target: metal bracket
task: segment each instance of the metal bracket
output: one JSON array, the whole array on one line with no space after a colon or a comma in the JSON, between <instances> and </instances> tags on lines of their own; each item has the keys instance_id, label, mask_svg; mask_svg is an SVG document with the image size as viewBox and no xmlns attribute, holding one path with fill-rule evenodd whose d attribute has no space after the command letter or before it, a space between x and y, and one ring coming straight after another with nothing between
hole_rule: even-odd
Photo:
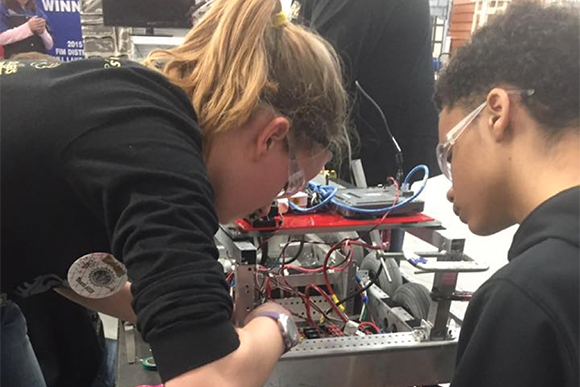
<instances>
[{"instance_id":1,"label":"metal bracket","mask_svg":"<svg viewBox=\"0 0 580 387\"><path fill-rule=\"evenodd\" d=\"M246 318L255 307L254 301L255 293L255 285L256 265L239 265L235 270L236 285L234 318L238 326L243 326Z\"/></svg>"},{"instance_id":2,"label":"metal bracket","mask_svg":"<svg viewBox=\"0 0 580 387\"><path fill-rule=\"evenodd\" d=\"M225 247L226 256L235 260L239 264L256 264L257 260L257 249L251 240L244 240L236 241L232 239L224 229L220 227L214 237L219 243Z\"/></svg>"},{"instance_id":3,"label":"metal bracket","mask_svg":"<svg viewBox=\"0 0 580 387\"><path fill-rule=\"evenodd\" d=\"M136 360L135 332L135 328L134 325L128 322L124 322L125 341L127 360L129 364L134 364Z\"/></svg>"},{"instance_id":4,"label":"metal bracket","mask_svg":"<svg viewBox=\"0 0 580 387\"><path fill-rule=\"evenodd\" d=\"M439 253L420 256L416 254L404 256L407 261L422 272L435 272L432 291L435 296L429 311L429 322L433 324L430 335L430 340L446 340L450 338L448 324L451 314L450 309L452 301L456 295L456 287L459 272L480 272L488 270L489 266L478 263L464 254L465 239L455 237L447 230L438 230L425 228L407 229L406 231L439 249ZM436 258L436 261L427 259L428 256Z\"/></svg>"},{"instance_id":5,"label":"metal bracket","mask_svg":"<svg viewBox=\"0 0 580 387\"><path fill-rule=\"evenodd\" d=\"M487 271L490 267L473 260L464 254L448 253L445 251L438 253L432 253L423 255L419 255L416 253L405 253L404 257L410 264L423 272L453 272L457 273L464 272L480 272ZM449 258L454 259L458 258L462 260L449 260ZM438 259L427 259L432 257Z\"/></svg>"}]
</instances>

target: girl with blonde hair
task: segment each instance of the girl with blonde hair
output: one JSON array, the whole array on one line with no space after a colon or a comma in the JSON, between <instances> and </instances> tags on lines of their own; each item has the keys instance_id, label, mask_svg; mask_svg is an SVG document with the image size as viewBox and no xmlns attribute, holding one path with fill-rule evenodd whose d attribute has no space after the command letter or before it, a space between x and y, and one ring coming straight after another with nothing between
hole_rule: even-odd
<instances>
[{"instance_id":1,"label":"girl with blonde hair","mask_svg":"<svg viewBox=\"0 0 580 387\"><path fill-rule=\"evenodd\" d=\"M80 256L94 252L108 252L126 265L131 286L97 300L83 297L56 280L59 291L80 303L130 321L136 319L139 330L151 348L165 386L263 386L278 357L296 342L288 334L288 312L273 304L262 305L244 327L234 327L231 321L232 303L213 239L219 225L268 206L275 196L293 194L320 171L332 154L349 148L345 127L346 102L337 55L323 39L286 19L277 0L217 0L177 48L152 52L142 66L134 63L99 59L67 63L5 62L1 65L2 99L2 254L2 292L8 296L33 296L48 277L63 279ZM17 366L16 356L2 356L3 379ZM2 321L2 344L17 338ZM2 308L18 308L9 301ZM6 385L20 386L13 380Z\"/></svg>"}]
</instances>

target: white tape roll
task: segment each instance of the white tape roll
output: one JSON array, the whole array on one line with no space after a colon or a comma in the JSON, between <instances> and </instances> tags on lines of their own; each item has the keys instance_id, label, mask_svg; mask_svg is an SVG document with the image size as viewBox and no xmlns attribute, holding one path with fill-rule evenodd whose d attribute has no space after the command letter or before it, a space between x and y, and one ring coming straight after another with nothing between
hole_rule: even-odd
<instances>
[{"instance_id":1,"label":"white tape roll","mask_svg":"<svg viewBox=\"0 0 580 387\"><path fill-rule=\"evenodd\" d=\"M70 287L78 294L84 297L96 299L108 297L120 291L128 280L127 272L125 266L112 255L107 253L98 252L85 255L75 261L71 266L68 271L67 279Z\"/></svg>"}]
</instances>

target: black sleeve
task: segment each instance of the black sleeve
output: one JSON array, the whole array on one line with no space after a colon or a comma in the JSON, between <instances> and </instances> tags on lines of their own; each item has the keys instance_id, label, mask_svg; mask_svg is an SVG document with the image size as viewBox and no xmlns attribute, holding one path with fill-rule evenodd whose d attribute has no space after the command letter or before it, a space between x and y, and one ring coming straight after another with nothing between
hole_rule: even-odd
<instances>
[{"instance_id":1,"label":"black sleeve","mask_svg":"<svg viewBox=\"0 0 580 387\"><path fill-rule=\"evenodd\" d=\"M538 303L515 284L504 279L490 280L480 288L469 305L465 320L461 331L458 350L457 367L452 387L481 387L504 386L514 387L547 386L566 386L565 367L569 367L567 358L562 353L559 344L561 340L557 327L557 322Z\"/></svg>"},{"instance_id":2,"label":"black sleeve","mask_svg":"<svg viewBox=\"0 0 580 387\"><path fill-rule=\"evenodd\" d=\"M130 109L124 114L117 114L117 120L88 131L68 145L62 155L65 177L81 199L105 225L109 234L113 254L126 264L134 295L133 307L138 317L138 327L144 338L151 346L161 377L165 381L231 353L239 346L238 336L231 321L232 305L222 267L217 261L217 250L212 239L219 225L214 210L213 193L201 155L200 141L187 134L187 130L198 131L195 122L188 116L149 104L147 108Z\"/></svg>"}]
</instances>

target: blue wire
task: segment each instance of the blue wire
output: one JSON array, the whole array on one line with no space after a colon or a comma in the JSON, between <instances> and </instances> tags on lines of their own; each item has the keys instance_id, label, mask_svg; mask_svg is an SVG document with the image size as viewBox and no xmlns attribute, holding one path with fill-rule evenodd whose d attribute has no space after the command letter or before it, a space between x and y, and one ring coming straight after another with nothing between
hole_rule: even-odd
<instances>
[{"instance_id":1,"label":"blue wire","mask_svg":"<svg viewBox=\"0 0 580 387\"><path fill-rule=\"evenodd\" d=\"M426 184L426 180L429 178L429 172L430 174L429 168L425 165L418 165L415 167L408 173L403 182L403 187L408 186L409 184L409 180L418 170L422 169L424 172L424 176L423 181L425 181L424 185L420 188L421 192L424 188Z\"/></svg>"},{"instance_id":2,"label":"blue wire","mask_svg":"<svg viewBox=\"0 0 580 387\"><path fill-rule=\"evenodd\" d=\"M290 208L295 211L304 214L313 212L324 206L332 201L337 192L337 187L331 186L324 186L310 181L308 185L311 190L320 194L324 197L323 201L316 205L312 207L306 208L301 207L290 201L289 202Z\"/></svg>"},{"instance_id":3,"label":"blue wire","mask_svg":"<svg viewBox=\"0 0 580 387\"><path fill-rule=\"evenodd\" d=\"M410 178L414 175L417 171L422 170L424 171L423 183L417 192L412 196L392 206L378 209L365 209L344 205L333 200L333 204L351 211L368 214L381 214L398 209L404 206L418 197L423 191L426 186L429 175L429 170L427 166L423 165L418 165L410 171L405 178L402 187L406 189L408 187Z\"/></svg>"},{"instance_id":4,"label":"blue wire","mask_svg":"<svg viewBox=\"0 0 580 387\"><path fill-rule=\"evenodd\" d=\"M416 193L412 196L392 206L378 209L365 209L349 206L336 202L334 198L337 192L337 188L333 186L324 186L313 182L309 182L309 188L313 191L320 194L324 198L322 202L310 208L303 208L289 201L290 208L294 211L305 214L313 212L331 202L337 206L355 212L367 214L382 214L401 208L418 197L423 191L426 186L429 175L429 170L427 166L423 165L418 165L411 170L404 179L401 189L408 189L410 179L417 171L422 170L424 171L423 183Z\"/></svg>"}]
</instances>

